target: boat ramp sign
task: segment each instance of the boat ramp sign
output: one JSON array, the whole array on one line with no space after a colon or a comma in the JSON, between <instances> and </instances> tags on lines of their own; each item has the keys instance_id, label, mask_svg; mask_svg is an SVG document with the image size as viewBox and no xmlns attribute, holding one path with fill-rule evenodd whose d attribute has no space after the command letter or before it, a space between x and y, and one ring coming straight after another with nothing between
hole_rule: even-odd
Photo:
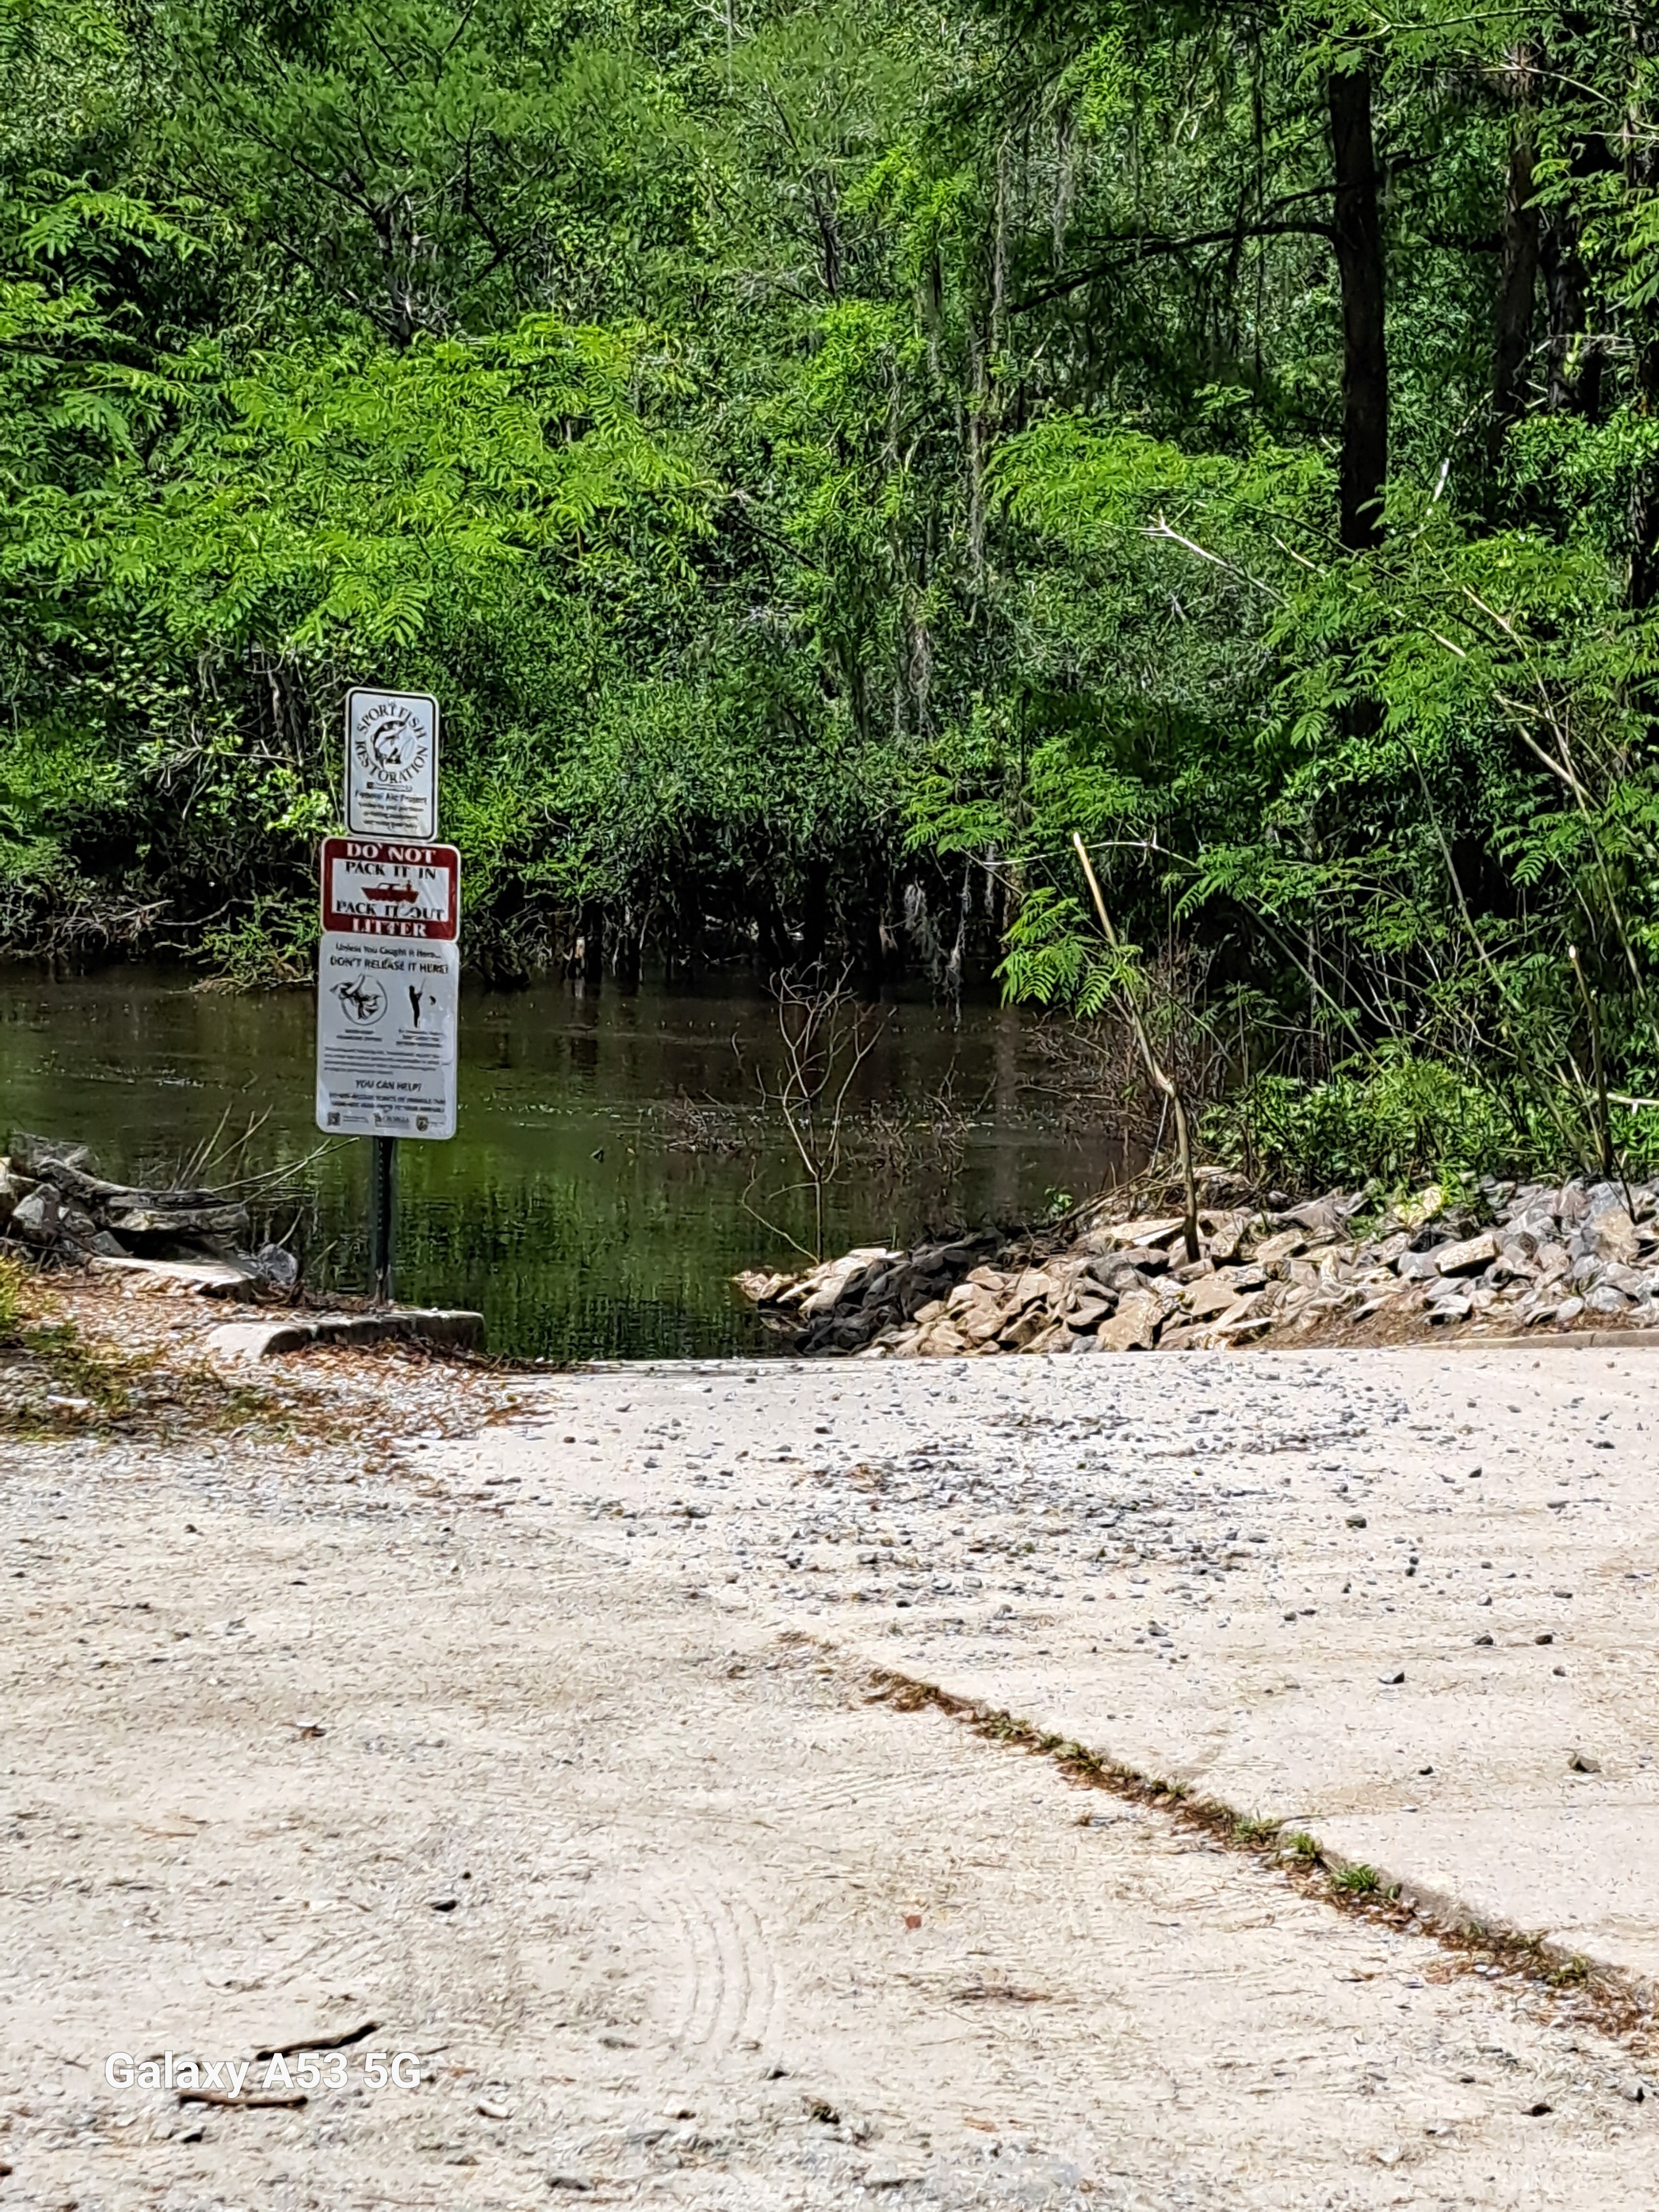
<instances>
[{"instance_id":1,"label":"boat ramp sign","mask_svg":"<svg viewBox=\"0 0 1659 2212\"><path fill-rule=\"evenodd\" d=\"M454 942L458 935L459 854L454 846L347 836L324 840L321 883L324 932L343 935Z\"/></svg>"},{"instance_id":2,"label":"boat ramp sign","mask_svg":"<svg viewBox=\"0 0 1659 2212\"><path fill-rule=\"evenodd\" d=\"M456 1127L459 981L459 854L453 846L437 843L440 708L432 696L357 687L346 701L344 836L325 839L320 860L321 935L319 957L315 1111L325 1133L370 1137L368 1270L372 1296L386 1304L395 1297L396 1139L449 1139Z\"/></svg>"},{"instance_id":3,"label":"boat ramp sign","mask_svg":"<svg viewBox=\"0 0 1659 2212\"><path fill-rule=\"evenodd\" d=\"M316 1078L317 1126L331 1134L444 1140L454 1135L456 1119L459 961L458 945L451 939L386 939L330 932L323 935L319 956Z\"/></svg>"},{"instance_id":4,"label":"boat ramp sign","mask_svg":"<svg viewBox=\"0 0 1659 2212\"><path fill-rule=\"evenodd\" d=\"M346 716L345 824L349 831L368 837L428 840L437 836L439 708L432 696L356 687L348 694Z\"/></svg>"},{"instance_id":5,"label":"boat ramp sign","mask_svg":"<svg viewBox=\"0 0 1659 2212\"><path fill-rule=\"evenodd\" d=\"M316 1076L316 1121L328 1133L437 1140L453 1137L456 1124L459 1006L459 852L451 845L348 836L325 839L321 856L322 933L319 951Z\"/></svg>"}]
</instances>

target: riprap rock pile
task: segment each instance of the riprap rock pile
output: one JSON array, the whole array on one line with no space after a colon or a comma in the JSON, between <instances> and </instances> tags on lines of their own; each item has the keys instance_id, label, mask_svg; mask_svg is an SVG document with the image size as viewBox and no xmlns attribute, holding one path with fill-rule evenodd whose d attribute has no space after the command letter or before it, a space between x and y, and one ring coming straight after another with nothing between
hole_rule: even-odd
<instances>
[{"instance_id":1,"label":"riprap rock pile","mask_svg":"<svg viewBox=\"0 0 1659 2212\"><path fill-rule=\"evenodd\" d=\"M1187 1260L1183 1215L1121 1212L1110 1196L1066 1224L1066 1233L1010 1239L995 1233L920 1245L908 1251L863 1247L799 1275L742 1275L737 1280L767 1323L803 1353L944 1356L1226 1347L1286 1330L1308 1334L1322 1324L1357 1324L1356 1340L1395 1337L1412 1325L1504 1332L1575 1323L1659 1325L1659 1231L1654 1188L1575 1180L1560 1186L1484 1182L1473 1202L1452 1204L1437 1185L1389 1206L1374 1193L1331 1192L1302 1204L1254 1201L1238 1179L1213 1170L1203 1175L1197 1260Z\"/></svg>"}]
</instances>

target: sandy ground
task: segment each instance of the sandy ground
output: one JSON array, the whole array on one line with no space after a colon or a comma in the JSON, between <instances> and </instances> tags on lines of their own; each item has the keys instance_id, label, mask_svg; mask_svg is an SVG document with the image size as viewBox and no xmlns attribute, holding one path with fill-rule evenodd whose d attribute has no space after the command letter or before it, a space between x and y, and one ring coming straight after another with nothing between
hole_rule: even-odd
<instances>
[{"instance_id":1,"label":"sandy ground","mask_svg":"<svg viewBox=\"0 0 1659 2212\"><path fill-rule=\"evenodd\" d=\"M666 1504L674 1556L724 1600L830 1636L843 1648L1012 1711L1149 1772L1188 1783L1243 1812L1299 1821L1337 1852L1407 1881L1427 1899L1554 1939L1563 1950L1626 1969L1659 1992L1659 1358L1632 1350L1188 1355L1178 1364L1127 1356L1071 1370L1062 1360L817 1364L690 1376L682 1370L593 1375L550 1394L574 1443L526 1436L487 1455L495 1474L544 1488L555 1473L606 1493L614 1524L658 1559Z\"/></svg>"},{"instance_id":2,"label":"sandy ground","mask_svg":"<svg viewBox=\"0 0 1659 2212\"><path fill-rule=\"evenodd\" d=\"M1642 1976L1659 1925L1652 1660L1659 1359L1555 1349L1539 1355L1415 1353L616 1370L489 1389L386 1354L354 1363L353 1403L376 1409L374 1449L240 1433L163 1447L91 1441L0 1449L6 1728L0 1754L1 2206L516 2207L575 2201L817 2209L878 2199L958 2207L1627 2206L1651 2212L1659 2165L1659 2055L1650 2023L1609 2036L1594 1992L1467 1962L1433 1937L1326 1901L1269 1862L1214 1847L1168 1812L1071 1785L1053 1764L871 1695L877 1664L1073 1734L1101 1753L1308 1825L1334 1850L1448 1899L1469 1894ZM230 2060L372 2022L301 2109L229 2111L105 2081L108 2053ZM413 2053L416 2087L368 2086L368 2054Z\"/></svg>"}]
</instances>

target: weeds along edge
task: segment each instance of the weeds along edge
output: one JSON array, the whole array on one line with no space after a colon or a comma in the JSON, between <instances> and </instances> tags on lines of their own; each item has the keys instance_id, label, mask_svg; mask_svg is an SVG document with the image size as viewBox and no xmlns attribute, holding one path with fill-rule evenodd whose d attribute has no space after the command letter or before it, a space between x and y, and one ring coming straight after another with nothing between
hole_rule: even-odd
<instances>
[{"instance_id":1,"label":"weeds along edge","mask_svg":"<svg viewBox=\"0 0 1659 2212\"><path fill-rule=\"evenodd\" d=\"M1329 1850L1313 1837L1278 1821L1255 1819L1211 1798L1194 1796L1186 1788L1107 1759L1069 1738L902 1673L876 1668L864 1678L872 1686L864 1700L908 1714L933 1709L993 1744L1046 1759L1074 1787L1106 1792L1160 1814L1176 1827L1273 1868L1301 1893L1339 1911L1402 1930L1413 1923L1467 1972L1486 1966L1524 1979L1534 1996L1577 1996L1576 2018L1623 2042L1644 2042L1655 2022L1654 1995L1639 1980L1589 1961L1546 1936L1482 1923L1413 1893L1411 1884Z\"/></svg>"}]
</instances>

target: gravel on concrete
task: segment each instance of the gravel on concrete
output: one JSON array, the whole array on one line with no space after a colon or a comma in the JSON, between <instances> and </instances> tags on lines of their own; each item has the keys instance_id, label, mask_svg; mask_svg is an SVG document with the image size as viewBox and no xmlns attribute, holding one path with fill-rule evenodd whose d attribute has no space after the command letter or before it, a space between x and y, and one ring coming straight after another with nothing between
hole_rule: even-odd
<instances>
[{"instance_id":1,"label":"gravel on concrete","mask_svg":"<svg viewBox=\"0 0 1659 2212\"><path fill-rule=\"evenodd\" d=\"M1655 1930L1651 1577L1659 1563L1649 1437L1659 1404L1638 1357L1380 1355L629 1369L464 1389L390 1351L360 1356L383 1430L371 1447L246 1431L194 1444L88 1440L0 1449L6 1733L0 1757L1 2206L520 2207L571 2200L811 2209L877 2200L961 2207L1651 2206L1659 2094L1652 2021L1605 2035L1588 1990L1468 1965L1425 1932L1334 1908L1267 1862L1216 1848L1156 1809L1071 1788L1051 1764L988 1744L939 1713L871 1701L876 1666L944 1684L1249 1808L1309 1824L1330 1848L1449 1898L1485 1882L1492 1906L1644 1972ZM418 2087L318 2088L302 2109L228 2110L105 2082L108 2052L222 2057L351 2033L373 2020L372 2048L415 2054Z\"/></svg>"},{"instance_id":2,"label":"gravel on concrete","mask_svg":"<svg viewBox=\"0 0 1659 2212\"><path fill-rule=\"evenodd\" d=\"M585 1486L609 1476L618 1522L706 1565L714 1595L1005 1710L1250 1814L1309 1827L1332 1852L1407 1883L1431 1908L1541 1936L1659 1993L1659 1366L1644 1352L1540 1352L1191 1354L1176 1375L1153 1359L943 1364L933 1370L781 1365L592 1374L551 1387L550 1401L604 1441L587 1449L525 1435L499 1463L535 1486L556 1462Z\"/></svg>"}]
</instances>

